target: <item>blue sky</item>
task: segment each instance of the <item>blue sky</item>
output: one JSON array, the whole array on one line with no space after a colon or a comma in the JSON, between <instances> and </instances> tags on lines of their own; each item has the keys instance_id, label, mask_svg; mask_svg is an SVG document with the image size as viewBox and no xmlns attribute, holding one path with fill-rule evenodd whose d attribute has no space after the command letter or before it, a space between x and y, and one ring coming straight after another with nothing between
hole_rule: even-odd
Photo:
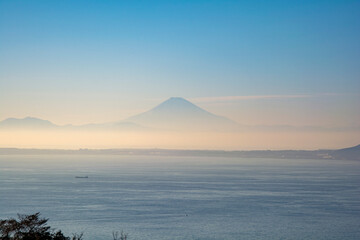
<instances>
[{"instance_id":1,"label":"blue sky","mask_svg":"<svg viewBox=\"0 0 360 240\"><path fill-rule=\"evenodd\" d=\"M246 124L267 116L259 114L268 106L284 115L295 106L299 116L320 111L320 117L306 120L305 125L317 124L322 121L321 116L328 118L336 117L340 113L344 116L333 126L359 123L360 57L360 1L10 1L0 0L0 95L1 119L9 117L36 116L62 123L98 122L108 120L115 120L143 111L172 96L181 96L189 99L214 98L227 96L310 95L312 100L301 98L288 100L285 96L282 103L252 103L235 100L225 106L199 101L200 106L240 121L240 115L247 114ZM302 124L285 118L280 123ZM275 118L269 123L274 124L280 119ZM332 106L325 106L328 101Z\"/></svg>"}]
</instances>

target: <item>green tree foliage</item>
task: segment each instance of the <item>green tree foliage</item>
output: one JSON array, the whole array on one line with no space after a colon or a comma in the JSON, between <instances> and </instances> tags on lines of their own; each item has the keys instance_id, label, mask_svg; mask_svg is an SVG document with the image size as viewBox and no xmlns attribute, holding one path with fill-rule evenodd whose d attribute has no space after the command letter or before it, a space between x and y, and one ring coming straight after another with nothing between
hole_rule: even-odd
<instances>
[{"instance_id":1,"label":"green tree foliage","mask_svg":"<svg viewBox=\"0 0 360 240\"><path fill-rule=\"evenodd\" d=\"M83 240L83 233L79 234L73 234L72 238L64 236L61 231L55 231L49 226L47 224L48 219L40 218L40 213L36 213L31 215L22 215L18 214L18 219L13 218L4 220L0 220L0 240ZM113 234L113 240L127 240L129 235L121 231L121 232L115 231Z\"/></svg>"},{"instance_id":2,"label":"green tree foliage","mask_svg":"<svg viewBox=\"0 0 360 240\"><path fill-rule=\"evenodd\" d=\"M36 213L31 215L22 215L18 214L18 219L13 218L5 220L0 220L0 234L1 240L82 240L82 234L78 235L74 235L71 239L63 235L62 231L55 231L50 228L47 224L48 219L40 218L40 213Z\"/></svg>"}]
</instances>

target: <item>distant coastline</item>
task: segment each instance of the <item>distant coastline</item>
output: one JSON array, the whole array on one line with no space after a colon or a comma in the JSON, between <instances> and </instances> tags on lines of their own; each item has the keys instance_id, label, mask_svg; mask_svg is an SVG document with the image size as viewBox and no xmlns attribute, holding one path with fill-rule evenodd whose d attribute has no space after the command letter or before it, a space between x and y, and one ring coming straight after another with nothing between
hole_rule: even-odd
<instances>
[{"instance_id":1,"label":"distant coastline","mask_svg":"<svg viewBox=\"0 0 360 240\"><path fill-rule=\"evenodd\" d=\"M349 160L360 160L360 145L358 145L353 147L341 149L317 150L258 150L236 151L214 150L186 150L164 149L79 149L75 150L65 149L36 149L34 148L30 149L20 148L0 148L0 155L42 155L46 154L65 155L141 155L164 156L185 156L220 157L229 157L252 158L269 158L292 159L326 159Z\"/></svg>"}]
</instances>

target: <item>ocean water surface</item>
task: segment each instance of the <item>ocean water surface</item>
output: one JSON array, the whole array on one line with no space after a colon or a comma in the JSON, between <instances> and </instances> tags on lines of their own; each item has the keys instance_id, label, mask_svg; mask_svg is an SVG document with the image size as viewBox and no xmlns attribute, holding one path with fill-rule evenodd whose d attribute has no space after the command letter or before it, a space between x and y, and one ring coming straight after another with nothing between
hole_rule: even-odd
<instances>
[{"instance_id":1,"label":"ocean water surface","mask_svg":"<svg viewBox=\"0 0 360 240\"><path fill-rule=\"evenodd\" d=\"M123 231L129 234L129 239L263 239L360 239L360 163L354 161L322 160L266 159L254 159L207 157L126 156L96 155L91 156L69 155L49 155L29 156L1 155L0 160L0 219L14 217L17 213L28 214L41 212L42 216L50 219L48 224L68 234L84 232L84 240L111 240L113 231ZM77 176L88 176L88 178L74 178Z\"/></svg>"}]
</instances>

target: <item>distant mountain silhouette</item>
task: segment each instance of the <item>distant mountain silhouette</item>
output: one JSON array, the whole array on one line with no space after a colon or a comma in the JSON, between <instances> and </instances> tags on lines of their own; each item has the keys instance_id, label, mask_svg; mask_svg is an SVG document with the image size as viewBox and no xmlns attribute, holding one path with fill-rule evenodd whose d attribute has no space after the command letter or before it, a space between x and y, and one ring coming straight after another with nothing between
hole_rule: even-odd
<instances>
[{"instance_id":1,"label":"distant mountain silhouette","mask_svg":"<svg viewBox=\"0 0 360 240\"><path fill-rule=\"evenodd\" d=\"M197 130L204 131L230 130L238 127L237 123L231 120L221 116L218 116L207 111L180 97L172 97L150 110L126 119L126 121L132 122L144 126L158 129L171 130Z\"/></svg>"},{"instance_id":2,"label":"distant mountain silhouette","mask_svg":"<svg viewBox=\"0 0 360 240\"><path fill-rule=\"evenodd\" d=\"M47 120L31 117L22 118L22 119L16 118L10 118L0 121L0 129L17 130L61 130L90 131L100 131L105 130L114 131L112 130L121 131L145 131L149 129L134 123L122 121L122 122L90 124L78 125L57 125Z\"/></svg>"},{"instance_id":3,"label":"distant mountain silhouette","mask_svg":"<svg viewBox=\"0 0 360 240\"><path fill-rule=\"evenodd\" d=\"M343 159L356 160L360 160L360 145L358 145L353 147L336 150L335 149L331 155L336 159Z\"/></svg>"},{"instance_id":4,"label":"distant mountain silhouette","mask_svg":"<svg viewBox=\"0 0 360 240\"><path fill-rule=\"evenodd\" d=\"M4 120L0 122L0 126L1 128L5 128L28 129L41 129L46 128L44 129L54 128L58 127L58 126L47 120L43 120L38 118L28 117L20 119L16 118L9 118Z\"/></svg>"}]
</instances>

